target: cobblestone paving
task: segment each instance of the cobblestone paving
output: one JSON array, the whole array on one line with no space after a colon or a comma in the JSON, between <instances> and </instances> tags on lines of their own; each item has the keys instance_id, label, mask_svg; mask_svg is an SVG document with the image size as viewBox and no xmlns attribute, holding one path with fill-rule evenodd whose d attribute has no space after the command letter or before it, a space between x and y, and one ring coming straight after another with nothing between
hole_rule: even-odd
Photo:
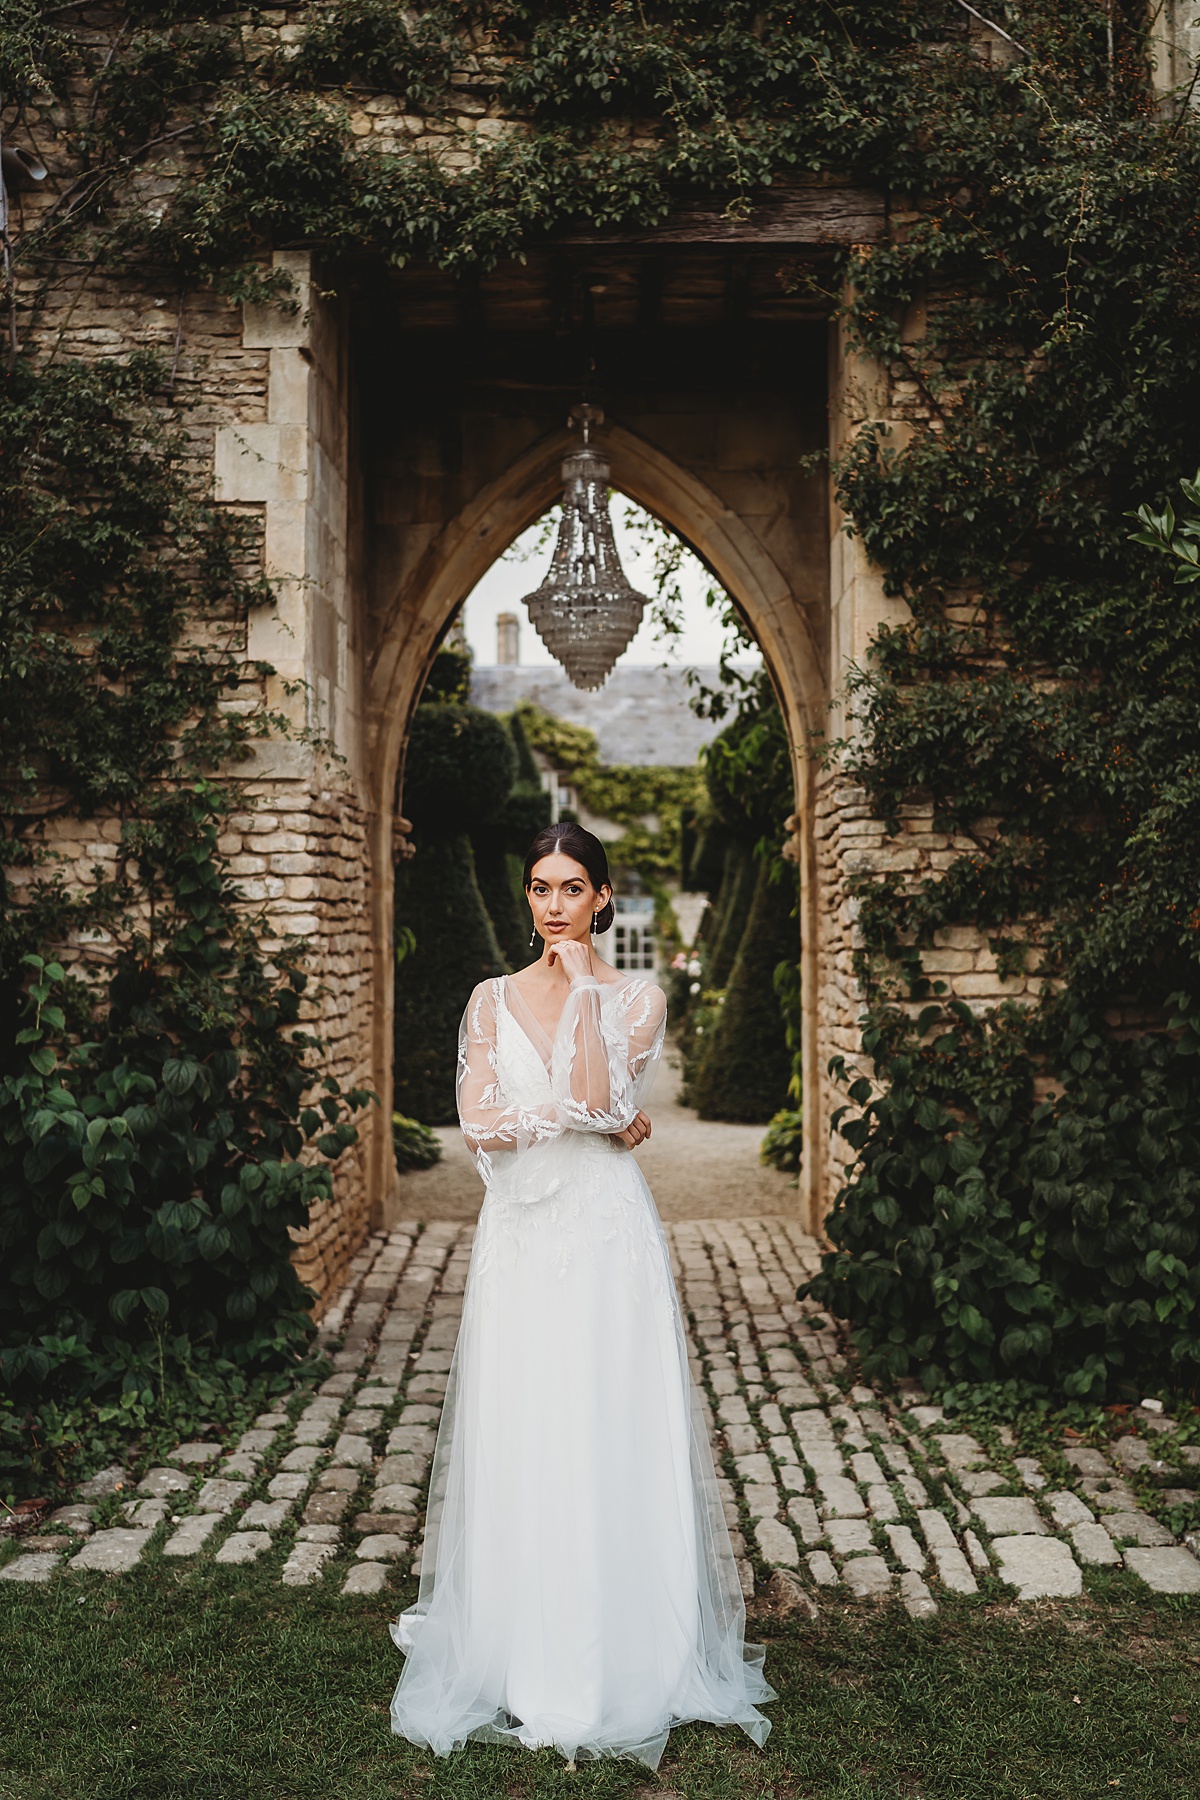
<instances>
[{"instance_id":1,"label":"cobblestone paving","mask_svg":"<svg viewBox=\"0 0 1200 1800\"><path fill-rule=\"evenodd\" d=\"M987 1449L914 1395L899 1406L850 1381L832 1324L815 1306L795 1301L795 1287L815 1269L817 1246L784 1218L678 1222L667 1227L689 1326L691 1363L702 1397L745 1593L766 1582L784 1606L809 1604L820 1589L862 1598L896 1596L915 1617L936 1612L939 1592L977 1593L981 1577L994 1574L1024 1600L1078 1595L1087 1569L1124 1565L1157 1592L1200 1593L1200 1536L1179 1540L1156 1513L1183 1519L1194 1502L1200 1446L1172 1446L1173 1421L1142 1411L1109 1456L1090 1446L1047 1453L1046 1464L1016 1453L1003 1427ZM231 1450L213 1443L183 1444L138 1481L116 1466L95 1476L0 1568L0 1580L48 1583L86 1569L117 1575L149 1557L206 1558L234 1567L269 1558L284 1586L332 1580L345 1594L381 1594L395 1578L420 1571L422 1503L462 1302L473 1228L458 1221L401 1226L368 1242L321 1334L326 1345L340 1342L331 1376L260 1416Z\"/></svg>"}]
</instances>

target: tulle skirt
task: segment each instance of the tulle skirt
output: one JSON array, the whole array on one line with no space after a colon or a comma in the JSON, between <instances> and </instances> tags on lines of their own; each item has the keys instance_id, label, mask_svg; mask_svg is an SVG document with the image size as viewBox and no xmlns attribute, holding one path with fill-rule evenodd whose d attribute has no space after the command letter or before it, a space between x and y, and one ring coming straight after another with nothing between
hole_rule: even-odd
<instances>
[{"instance_id":1,"label":"tulle skirt","mask_svg":"<svg viewBox=\"0 0 1200 1800\"><path fill-rule=\"evenodd\" d=\"M695 1719L740 1726L761 1745L771 1727L754 1704L774 1697L762 1674L763 1650L744 1646L744 1606L702 1416L695 1402L667 1247L650 1192L634 1159L610 1141L571 1133L566 1142L513 1156L482 1208L434 1461L418 1604L390 1628L407 1659L391 1706L393 1731L444 1756L469 1738L557 1749L565 1758L629 1757L656 1768L672 1725Z\"/></svg>"}]
</instances>

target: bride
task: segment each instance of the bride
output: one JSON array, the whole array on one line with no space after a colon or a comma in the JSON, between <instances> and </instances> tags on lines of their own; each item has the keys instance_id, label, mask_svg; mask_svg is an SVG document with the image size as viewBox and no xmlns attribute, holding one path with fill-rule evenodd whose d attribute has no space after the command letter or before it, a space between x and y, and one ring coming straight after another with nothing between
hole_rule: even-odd
<instances>
[{"instance_id":1,"label":"bride","mask_svg":"<svg viewBox=\"0 0 1200 1800\"><path fill-rule=\"evenodd\" d=\"M743 1645L745 1612L702 1416L691 1387L683 1326L661 1223L632 1151L652 1130L643 1106L664 1038L665 996L644 977L619 973L596 955L589 934L612 923L611 888L603 844L578 825L566 823L541 831L525 860L524 884L543 956L519 974L486 981L473 990L460 1031L460 1121L486 1186L433 1465L418 1603L390 1628L407 1659L391 1705L393 1731L444 1756L469 1738L556 1749L568 1760L623 1756L657 1767L671 1726L692 1719L739 1726L761 1745L771 1727L753 1703L774 1697L762 1674L763 1650Z\"/></svg>"}]
</instances>

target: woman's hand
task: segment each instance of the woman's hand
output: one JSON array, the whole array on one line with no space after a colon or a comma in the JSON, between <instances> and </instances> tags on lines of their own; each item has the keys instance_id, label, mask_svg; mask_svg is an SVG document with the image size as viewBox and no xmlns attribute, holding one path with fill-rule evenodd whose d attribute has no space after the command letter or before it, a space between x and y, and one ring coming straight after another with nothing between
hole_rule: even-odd
<instances>
[{"instance_id":1,"label":"woman's hand","mask_svg":"<svg viewBox=\"0 0 1200 1800\"><path fill-rule=\"evenodd\" d=\"M622 1131L613 1135L616 1141L631 1149L648 1139L651 1134L651 1121L648 1115L639 1110L630 1124Z\"/></svg>"},{"instance_id":2,"label":"woman's hand","mask_svg":"<svg viewBox=\"0 0 1200 1800\"><path fill-rule=\"evenodd\" d=\"M586 943L571 938L550 942L546 966L552 967L556 958L569 980L592 977L592 964L590 948Z\"/></svg>"}]
</instances>

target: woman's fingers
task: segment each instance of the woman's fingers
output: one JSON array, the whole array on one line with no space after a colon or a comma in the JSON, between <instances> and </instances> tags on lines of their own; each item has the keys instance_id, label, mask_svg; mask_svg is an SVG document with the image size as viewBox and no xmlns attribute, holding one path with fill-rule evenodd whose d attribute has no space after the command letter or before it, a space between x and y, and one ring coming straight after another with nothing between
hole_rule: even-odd
<instances>
[{"instance_id":1,"label":"woman's fingers","mask_svg":"<svg viewBox=\"0 0 1200 1800\"><path fill-rule=\"evenodd\" d=\"M627 1127L613 1135L617 1141L632 1149L649 1137L651 1130L651 1121L644 1112L639 1111Z\"/></svg>"}]
</instances>

